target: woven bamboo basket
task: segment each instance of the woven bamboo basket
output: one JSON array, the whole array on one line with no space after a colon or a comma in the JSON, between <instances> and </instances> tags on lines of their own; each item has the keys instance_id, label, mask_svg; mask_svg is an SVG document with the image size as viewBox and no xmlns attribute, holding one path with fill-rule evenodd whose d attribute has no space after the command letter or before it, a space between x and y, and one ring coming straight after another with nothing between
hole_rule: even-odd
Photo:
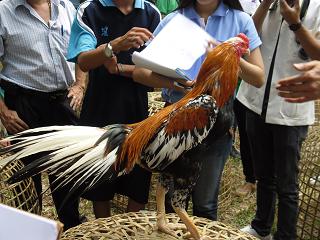
<instances>
[{"instance_id":1,"label":"woven bamboo basket","mask_svg":"<svg viewBox=\"0 0 320 240\"><path fill-rule=\"evenodd\" d=\"M76 227L70 229L63 233L60 240L80 239L83 240L147 240L161 240L184 239L188 233L184 230L176 230L177 237L170 236L166 234L158 232L155 226L156 220L156 216L155 212L146 211L142 211L137 213L126 213L103 219L97 219L93 221L84 223ZM204 218L192 217L193 221L203 235L209 236L213 239L217 240L230 239L235 240L239 239L244 240L254 240L255 238L240 231L234 228L219 222L208 220ZM176 214L167 214L168 223L182 224L179 218Z\"/></svg>"},{"instance_id":2,"label":"woven bamboo basket","mask_svg":"<svg viewBox=\"0 0 320 240\"><path fill-rule=\"evenodd\" d=\"M307 138L303 145L301 153L301 158L299 180L300 191L299 198L300 202L298 224L297 226L298 230L298 239L320 239L320 125L311 127Z\"/></svg>"},{"instance_id":3,"label":"woven bamboo basket","mask_svg":"<svg viewBox=\"0 0 320 240\"><path fill-rule=\"evenodd\" d=\"M39 207L38 199L34 185L33 180L30 178L19 182L14 184L9 185L6 181L9 178L16 172L21 169L25 165L21 161L17 160L9 164L1 171L0 176L0 203L1 203L26 211L36 214L41 214L40 205ZM0 168L1 170L1 165Z\"/></svg>"}]
</instances>

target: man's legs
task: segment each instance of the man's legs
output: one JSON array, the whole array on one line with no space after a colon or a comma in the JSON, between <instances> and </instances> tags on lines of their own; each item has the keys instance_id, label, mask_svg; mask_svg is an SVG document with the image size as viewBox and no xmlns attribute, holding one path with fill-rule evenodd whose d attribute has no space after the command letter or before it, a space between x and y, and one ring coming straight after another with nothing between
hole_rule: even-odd
<instances>
[{"instance_id":1,"label":"man's legs","mask_svg":"<svg viewBox=\"0 0 320 240\"><path fill-rule=\"evenodd\" d=\"M292 240L296 239L296 228L298 213L298 163L300 159L300 154L301 144L307 135L308 127L306 126L285 126L273 125L272 130L274 138L274 156L276 167L275 166L277 179L276 177L278 200L278 214L277 231L274 236L274 239L281 240Z\"/></svg>"},{"instance_id":2,"label":"man's legs","mask_svg":"<svg viewBox=\"0 0 320 240\"><path fill-rule=\"evenodd\" d=\"M247 111L247 123L246 128L251 149L255 174L257 179L257 200L256 198L257 208L255 217L251 224L254 229L259 235L264 236L270 234L274 219L276 198L276 187L273 154L273 140L271 132L268 128L268 124L265 124L259 115L251 111Z\"/></svg>"},{"instance_id":3,"label":"man's legs","mask_svg":"<svg viewBox=\"0 0 320 240\"><path fill-rule=\"evenodd\" d=\"M27 94L19 87L13 85L13 87L4 89L6 93L5 98L5 102L9 109L16 111L19 117L27 123L30 128L40 127L54 125L73 125L77 124L77 119L75 114L69 105L69 101L66 97L66 95L61 97L60 99L41 96L35 90L33 95L32 90ZM63 206L62 204L65 197L69 191L69 187L63 187L52 193L53 199L60 221L64 223L64 229L68 229L81 223L78 210L79 198L73 199L69 199ZM38 195L41 191L41 179L40 175L33 177ZM29 163L43 155L38 154L28 157L25 161ZM50 184L55 180L55 176L49 176ZM39 201L41 205L41 197L39 194Z\"/></svg>"},{"instance_id":4,"label":"man's legs","mask_svg":"<svg viewBox=\"0 0 320 240\"><path fill-rule=\"evenodd\" d=\"M252 222L252 226L260 236L265 236L270 233L274 218L275 210L276 192L278 195L279 202L278 207L278 223L276 232L274 238L278 240L283 239L289 240L296 239L296 226L298 210L298 162L300 158L300 151L301 145L307 134L307 126L285 126L269 124L264 123L260 116L250 111L247 114L247 126L254 162L254 169L258 181L257 192L257 209L255 218Z\"/></svg>"},{"instance_id":5,"label":"man's legs","mask_svg":"<svg viewBox=\"0 0 320 240\"><path fill-rule=\"evenodd\" d=\"M111 206L110 201L93 201L93 208L94 214L96 218L106 218L111 216Z\"/></svg>"},{"instance_id":6,"label":"man's legs","mask_svg":"<svg viewBox=\"0 0 320 240\"><path fill-rule=\"evenodd\" d=\"M150 185L152 173L144 169L138 165L135 165L131 172L129 174L122 176L118 178L118 186L117 184L116 192L123 195L128 196L128 203L126 211L129 212L137 212L144 209L146 204L148 203Z\"/></svg>"},{"instance_id":7,"label":"man's legs","mask_svg":"<svg viewBox=\"0 0 320 240\"><path fill-rule=\"evenodd\" d=\"M245 182L255 184L255 179L253 167L253 161L251 155L250 149L250 145L248 139L246 127L246 111L248 110L241 102L236 99L235 98L234 105L234 110L236 118L238 124L238 128L240 140L240 149L241 159L243 167L243 171L245 178Z\"/></svg>"}]
</instances>

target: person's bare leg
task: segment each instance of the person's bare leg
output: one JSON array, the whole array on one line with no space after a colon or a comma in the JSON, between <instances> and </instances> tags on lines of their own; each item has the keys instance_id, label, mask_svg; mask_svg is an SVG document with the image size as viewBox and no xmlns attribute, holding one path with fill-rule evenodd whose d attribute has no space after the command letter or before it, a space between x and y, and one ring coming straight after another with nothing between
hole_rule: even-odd
<instances>
[{"instance_id":1,"label":"person's bare leg","mask_svg":"<svg viewBox=\"0 0 320 240\"><path fill-rule=\"evenodd\" d=\"M110 201L93 201L93 208L94 214L96 218L106 218L111 216L111 214Z\"/></svg>"},{"instance_id":2,"label":"person's bare leg","mask_svg":"<svg viewBox=\"0 0 320 240\"><path fill-rule=\"evenodd\" d=\"M130 198L129 197L127 208L127 212L137 212L144 209L145 208L145 204L143 204L139 203L134 200Z\"/></svg>"}]
</instances>

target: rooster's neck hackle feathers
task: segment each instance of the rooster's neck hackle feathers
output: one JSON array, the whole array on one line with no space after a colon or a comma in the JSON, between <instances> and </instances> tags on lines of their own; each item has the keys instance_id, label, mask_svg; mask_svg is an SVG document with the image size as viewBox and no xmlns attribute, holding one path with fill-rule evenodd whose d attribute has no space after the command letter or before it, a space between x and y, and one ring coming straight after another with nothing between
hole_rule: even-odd
<instances>
[{"instance_id":1,"label":"rooster's neck hackle feathers","mask_svg":"<svg viewBox=\"0 0 320 240\"><path fill-rule=\"evenodd\" d=\"M207 57L204 62L197 77L197 80L195 84L194 88L188 95L188 97L197 95L202 94L207 94L213 96L216 101L218 107L222 107L234 92L237 85L239 69L239 63L240 59L237 48L232 43L226 42L217 46L215 49L208 53Z\"/></svg>"}]
</instances>

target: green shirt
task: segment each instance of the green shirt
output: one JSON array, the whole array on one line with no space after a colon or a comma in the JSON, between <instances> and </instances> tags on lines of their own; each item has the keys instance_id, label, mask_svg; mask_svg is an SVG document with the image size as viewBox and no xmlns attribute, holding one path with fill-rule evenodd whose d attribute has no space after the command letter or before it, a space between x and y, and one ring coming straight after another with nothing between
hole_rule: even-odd
<instances>
[{"instance_id":1,"label":"green shirt","mask_svg":"<svg viewBox=\"0 0 320 240\"><path fill-rule=\"evenodd\" d=\"M162 14L166 15L173 11L174 10L178 7L178 4L176 0L157 0L156 3L156 5Z\"/></svg>"}]
</instances>

